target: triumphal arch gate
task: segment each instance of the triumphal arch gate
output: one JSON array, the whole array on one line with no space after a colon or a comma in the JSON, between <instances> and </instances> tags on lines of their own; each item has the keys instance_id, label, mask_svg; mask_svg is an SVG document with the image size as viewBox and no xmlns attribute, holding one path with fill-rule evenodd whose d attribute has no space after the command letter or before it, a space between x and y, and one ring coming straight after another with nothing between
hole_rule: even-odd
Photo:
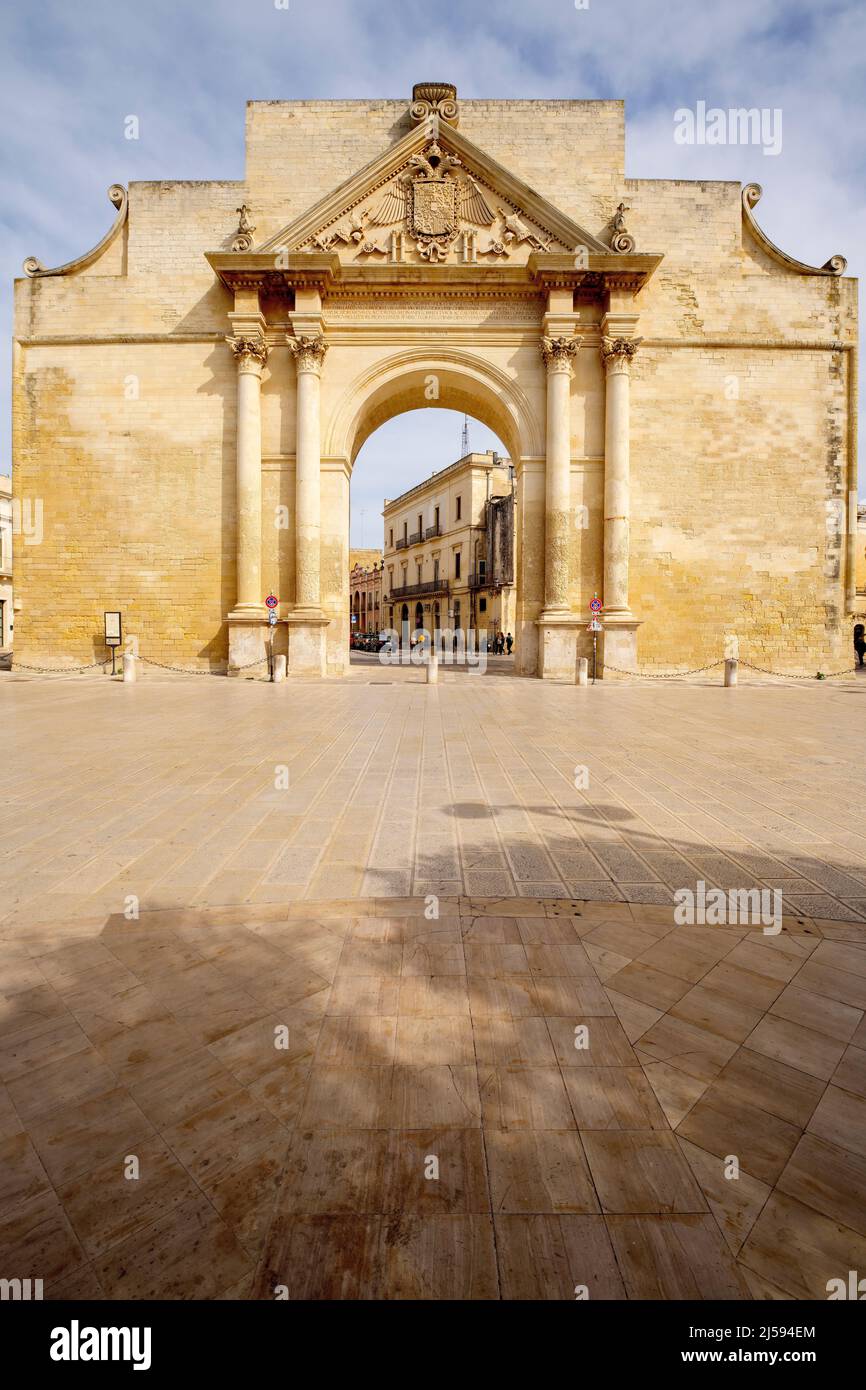
<instances>
[{"instance_id":1,"label":"triumphal arch gate","mask_svg":"<svg viewBox=\"0 0 866 1390\"><path fill-rule=\"evenodd\" d=\"M832 669L849 655L856 596L856 286L839 255L811 266L777 248L755 221L758 185L625 178L625 110L619 101L462 101L448 84L420 83L409 100L249 102L244 180L153 182L111 187L116 222L94 250L52 270L31 256L16 287L14 371L14 493L44 504L44 536L15 548L15 659L40 665L85 664L104 659L103 613L117 609L143 656L177 666L257 674L272 636L265 597L278 598L274 645L295 677L345 674L349 650L349 484L357 453L372 431L397 413L436 405L476 416L500 437L516 474L516 663L521 674L573 682L578 657L591 651L589 603L602 601L604 672L698 668L723 656L729 640L761 667Z\"/></svg>"},{"instance_id":2,"label":"triumphal arch gate","mask_svg":"<svg viewBox=\"0 0 866 1390\"><path fill-rule=\"evenodd\" d=\"M238 373L237 479L239 506L236 603L228 616L231 665L246 666L262 648L268 616L262 606L261 377L275 354L290 355L295 371L294 603L287 615L289 673L341 671L348 657L348 487L356 454L372 430L397 413L431 405L467 412L487 424L503 440L516 470L517 665L522 673L573 681L594 591L603 596L606 659L619 667L634 662L638 622L629 605L629 370L639 343L640 294L662 257L637 250L626 230L615 231L609 245L567 216L460 132L454 89L424 83L415 88L408 132L364 168L262 244L207 257L233 298L231 345Z\"/></svg>"}]
</instances>

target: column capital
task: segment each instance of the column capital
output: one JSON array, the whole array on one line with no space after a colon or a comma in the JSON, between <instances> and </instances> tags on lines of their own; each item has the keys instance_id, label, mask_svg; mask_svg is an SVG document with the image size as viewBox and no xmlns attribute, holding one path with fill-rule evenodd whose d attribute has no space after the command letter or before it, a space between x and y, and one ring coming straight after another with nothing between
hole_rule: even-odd
<instances>
[{"instance_id":1,"label":"column capital","mask_svg":"<svg viewBox=\"0 0 866 1390\"><path fill-rule=\"evenodd\" d=\"M553 337L544 335L541 339L541 349L542 357L548 373L554 373L563 372L571 375L572 369L572 362L582 342L582 338L578 336L567 337L563 336Z\"/></svg>"},{"instance_id":2,"label":"column capital","mask_svg":"<svg viewBox=\"0 0 866 1390\"><path fill-rule=\"evenodd\" d=\"M269 346L264 338L259 336L239 335L226 339L235 357L239 373L247 372L260 376L269 354Z\"/></svg>"},{"instance_id":3,"label":"column capital","mask_svg":"<svg viewBox=\"0 0 866 1390\"><path fill-rule=\"evenodd\" d=\"M319 377L329 345L322 334L308 335L287 336L288 344L295 358L298 373L312 373Z\"/></svg>"},{"instance_id":4,"label":"column capital","mask_svg":"<svg viewBox=\"0 0 866 1390\"><path fill-rule=\"evenodd\" d=\"M630 364L642 340L641 338L614 337L602 335L600 347L603 361L608 372L615 371L627 371Z\"/></svg>"}]
</instances>

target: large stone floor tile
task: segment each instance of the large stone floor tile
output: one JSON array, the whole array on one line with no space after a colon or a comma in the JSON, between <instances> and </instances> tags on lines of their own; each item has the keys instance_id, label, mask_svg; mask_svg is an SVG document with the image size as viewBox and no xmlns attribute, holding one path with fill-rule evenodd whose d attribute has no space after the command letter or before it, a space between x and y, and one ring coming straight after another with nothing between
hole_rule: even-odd
<instances>
[{"instance_id":1,"label":"large stone floor tile","mask_svg":"<svg viewBox=\"0 0 866 1390\"><path fill-rule=\"evenodd\" d=\"M712 1215L608 1215L606 1223L629 1298L642 1299L704 1300L711 1301L749 1298L748 1287L740 1274Z\"/></svg>"},{"instance_id":2,"label":"large stone floor tile","mask_svg":"<svg viewBox=\"0 0 866 1390\"><path fill-rule=\"evenodd\" d=\"M610 1129L581 1132L592 1178L599 1195L603 1212L610 1214L643 1214L706 1211L707 1205L672 1133L658 1130L627 1131Z\"/></svg>"},{"instance_id":3,"label":"large stone floor tile","mask_svg":"<svg viewBox=\"0 0 866 1390\"><path fill-rule=\"evenodd\" d=\"M795 1298L825 1300L828 1295L828 1281L840 1278L847 1281L848 1271L866 1269L866 1238L790 1196L777 1191L769 1199L740 1252L739 1261Z\"/></svg>"},{"instance_id":4,"label":"large stone floor tile","mask_svg":"<svg viewBox=\"0 0 866 1390\"><path fill-rule=\"evenodd\" d=\"M626 1295L620 1272L604 1219L597 1215L519 1214L498 1214L495 1223L502 1298L513 1300L623 1299Z\"/></svg>"},{"instance_id":5,"label":"large stone floor tile","mask_svg":"<svg viewBox=\"0 0 866 1390\"><path fill-rule=\"evenodd\" d=\"M597 1213L600 1208L579 1136L573 1131L533 1130L501 1130L489 1128L483 1132L490 1180L490 1196L494 1213Z\"/></svg>"},{"instance_id":6,"label":"large stone floor tile","mask_svg":"<svg viewBox=\"0 0 866 1390\"><path fill-rule=\"evenodd\" d=\"M211 1299L233 1286L250 1271L253 1261L205 1197L197 1194L144 1230L133 1235L93 1261L93 1268L108 1299Z\"/></svg>"}]
</instances>

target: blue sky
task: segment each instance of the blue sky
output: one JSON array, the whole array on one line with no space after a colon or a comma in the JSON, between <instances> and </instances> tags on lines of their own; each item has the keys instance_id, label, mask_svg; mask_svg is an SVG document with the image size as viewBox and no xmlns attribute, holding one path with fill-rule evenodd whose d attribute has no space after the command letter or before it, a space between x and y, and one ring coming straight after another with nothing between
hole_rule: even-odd
<instances>
[{"instance_id":1,"label":"blue sky","mask_svg":"<svg viewBox=\"0 0 866 1390\"><path fill-rule=\"evenodd\" d=\"M866 160L863 91L866 84L866 4L861 0L593 0L582 10L571 0L438 0L287 0L197 0L47 0L32 5L18 2L0 14L3 203L0 209L0 472L10 471L9 413L11 282L30 253L51 266L81 254L105 234L112 212L105 195L108 184L139 179L240 179L243 175L244 103L249 99L408 97L415 80L452 80L463 97L625 98L627 105L627 174L631 177L719 178L762 182L765 191L757 216L772 240L800 259L820 265L834 252L848 256L848 273L859 275L866 232ZM354 489L354 511L364 507L367 545L372 542L370 518L381 506L383 476L392 495L459 452L459 420L439 411L426 413L422 432L410 416L377 433L366 445ZM673 112L702 100L712 106L779 107L783 113L783 151L774 158L751 146L683 146L673 141ZM124 139L124 117L139 116L140 140ZM488 448L488 433L476 424L472 446Z\"/></svg>"}]
</instances>

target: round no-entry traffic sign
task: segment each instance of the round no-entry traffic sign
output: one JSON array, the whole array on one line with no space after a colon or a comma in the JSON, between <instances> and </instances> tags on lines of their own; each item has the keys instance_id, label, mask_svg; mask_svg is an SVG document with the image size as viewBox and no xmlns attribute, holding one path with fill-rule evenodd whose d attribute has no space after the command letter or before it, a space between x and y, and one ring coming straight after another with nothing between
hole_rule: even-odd
<instances>
[{"instance_id":1,"label":"round no-entry traffic sign","mask_svg":"<svg viewBox=\"0 0 866 1390\"><path fill-rule=\"evenodd\" d=\"M602 602L595 596L589 605L590 609L593 613L597 613L601 611L603 606Z\"/></svg>"},{"instance_id":2,"label":"round no-entry traffic sign","mask_svg":"<svg viewBox=\"0 0 866 1390\"><path fill-rule=\"evenodd\" d=\"M266 606L270 609L275 609L278 605L278 599L275 595L271 594L265 599Z\"/></svg>"}]
</instances>

